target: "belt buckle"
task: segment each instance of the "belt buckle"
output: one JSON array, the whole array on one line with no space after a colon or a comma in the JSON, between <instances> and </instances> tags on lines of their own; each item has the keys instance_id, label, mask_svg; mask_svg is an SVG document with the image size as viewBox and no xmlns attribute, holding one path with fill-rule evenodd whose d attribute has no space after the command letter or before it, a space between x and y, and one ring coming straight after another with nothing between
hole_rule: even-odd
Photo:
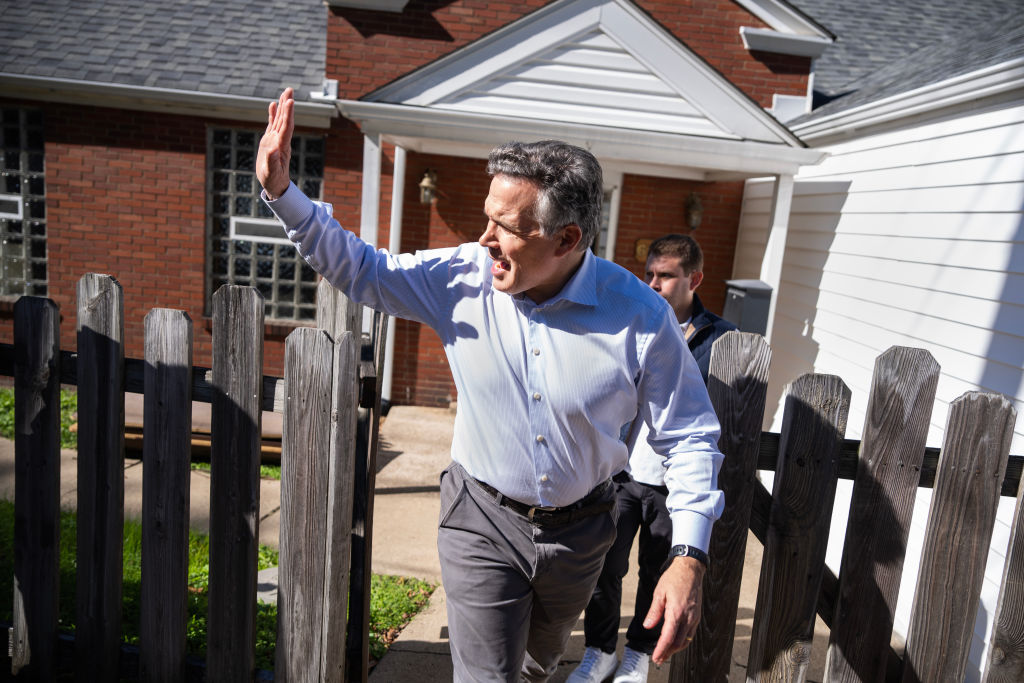
<instances>
[{"instance_id":1,"label":"belt buckle","mask_svg":"<svg viewBox=\"0 0 1024 683\"><path fill-rule=\"evenodd\" d=\"M533 506L529 508L527 515L528 520L533 521L535 512L539 511L544 512L552 512L558 508L552 507Z\"/></svg>"}]
</instances>

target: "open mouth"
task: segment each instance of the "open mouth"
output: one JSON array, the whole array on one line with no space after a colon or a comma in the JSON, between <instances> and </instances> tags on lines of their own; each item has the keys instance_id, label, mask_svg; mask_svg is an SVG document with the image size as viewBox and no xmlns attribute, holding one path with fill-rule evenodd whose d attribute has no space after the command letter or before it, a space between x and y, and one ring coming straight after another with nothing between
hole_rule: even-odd
<instances>
[{"instance_id":1,"label":"open mouth","mask_svg":"<svg viewBox=\"0 0 1024 683\"><path fill-rule=\"evenodd\" d=\"M507 261L501 258L500 252L496 249L490 248L489 253L493 261L492 268L492 273L502 272L510 270L510 263Z\"/></svg>"}]
</instances>

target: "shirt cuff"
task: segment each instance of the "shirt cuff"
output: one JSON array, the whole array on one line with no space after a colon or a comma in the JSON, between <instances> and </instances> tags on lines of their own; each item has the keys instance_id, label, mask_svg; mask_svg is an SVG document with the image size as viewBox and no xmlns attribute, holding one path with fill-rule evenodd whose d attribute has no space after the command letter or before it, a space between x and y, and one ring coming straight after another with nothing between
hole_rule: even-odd
<instances>
[{"instance_id":1,"label":"shirt cuff","mask_svg":"<svg viewBox=\"0 0 1024 683\"><path fill-rule=\"evenodd\" d=\"M684 510L680 510L671 513L672 527L672 544L693 546L702 550L708 552L713 525L713 521L701 514Z\"/></svg>"},{"instance_id":2,"label":"shirt cuff","mask_svg":"<svg viewBox=\"0 0 1024 683\"><path fill-rule=\"evenodd\" d=\"M287 190L275 200L270 200L265 190L261 190L261 198L280 220L287 226L296 226L305 220L312 213L311 200L302 193L293 182L290 182Z\"/></svg>"}]
</instances>

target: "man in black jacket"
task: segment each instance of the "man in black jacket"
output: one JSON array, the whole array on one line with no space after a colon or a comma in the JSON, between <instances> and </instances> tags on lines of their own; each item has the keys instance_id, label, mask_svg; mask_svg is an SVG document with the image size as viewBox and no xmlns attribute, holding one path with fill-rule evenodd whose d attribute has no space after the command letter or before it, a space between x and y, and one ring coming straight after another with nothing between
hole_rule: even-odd
<instances>
[{"instance_id":1,"label":"man in black jacket","mask_svg":"<svg viewBox=\"0 0 1024 683\"><path fill-rule=\"evenodd\" d=\"M569 677L567 683L599 683L615 672L614 683L644 683L647 679L650 656L660 635L660 625L645 629L644 620L651 606L653 592L671 548L671 523L667 507L664 463L647 442L647 430L642 425L629 431L630 458L628 470L615 475L618 516L616 540L606 555L603 569L585 613L584 624L586 650L580 665ZM695 291L703 279L703 254L697 242L688 235L670 234L656 240L650 245L646 265L646 280L672 307L706 384L713 341L736 326L705 309ZM634 615L629 625L623 659L619 665L616 654L623 577L627 572L630 549L638 530L640 539L638 552L639 576Z\"/></svg>"}]
</instances>

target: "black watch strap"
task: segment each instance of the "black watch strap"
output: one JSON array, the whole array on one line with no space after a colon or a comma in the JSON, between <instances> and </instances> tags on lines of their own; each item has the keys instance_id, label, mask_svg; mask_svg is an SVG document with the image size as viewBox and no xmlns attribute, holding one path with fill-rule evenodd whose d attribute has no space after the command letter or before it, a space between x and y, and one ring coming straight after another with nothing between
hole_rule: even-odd
<instances>
[{"instance_id":1,"label":"black watch strap","mask_svg":"<svg viewBox=\"0 0 1024 683\"><path fill-rule=\"evenodd\" d=\"M666 567L676 557L693 557L702 563L706 569L709 568L710 562L709 555L702 550L694 546L682 544L673 546L670 550L668 558L666 563Z\"/></svg>"}]
</instances>

